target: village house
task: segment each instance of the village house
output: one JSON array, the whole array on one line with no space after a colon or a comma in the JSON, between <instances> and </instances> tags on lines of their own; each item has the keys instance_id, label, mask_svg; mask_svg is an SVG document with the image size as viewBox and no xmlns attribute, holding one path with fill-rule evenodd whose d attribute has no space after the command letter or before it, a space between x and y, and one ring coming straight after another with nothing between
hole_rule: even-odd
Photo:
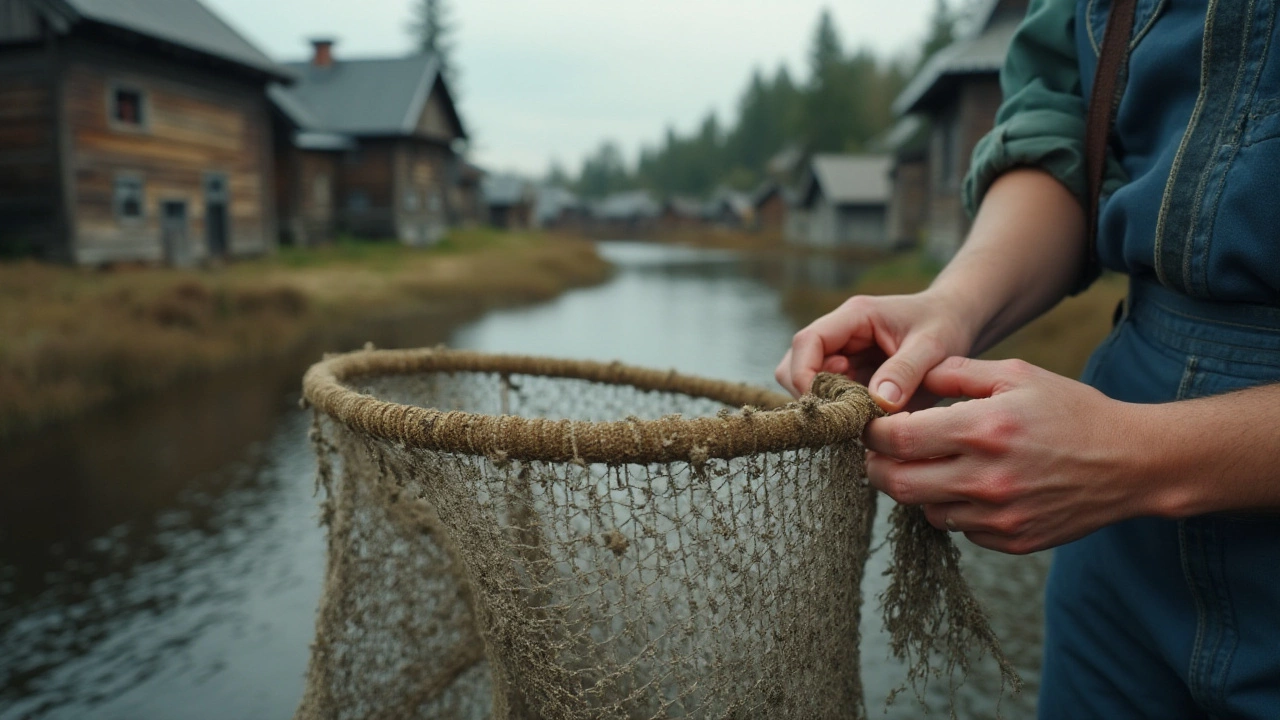
<instances>
[{"instance_id":1,"label":"village house","mask_svg":"<svg viewBox=\"0 0 1280 720\"><path fill-rule=\"evenodd\" d=\"M284 64L296 76L294 83L272 85L269 94L279 112L277 161L282 175L276 191L286 236L296 244L313 244L340 232L374 239L393 238L410 245L426 245L440 240L449 227L475 215L475 201L461 181L465 168L458 151L467 137L436 57L426 54L374 59L340 59L335 52L333 39L314 39L312 57L309 61Z\"/></svg>"},{"instance_id":2,"label":"village house","mask_svg":"<svg viewBox=\"0 0 1280 720\"><path fill-rule=\"evenodd\" d=\"M674 195L667 198L662 202L658 222L659 230L665 234L679 233L685 231L693 230L703 226L703 203L696 198L678 195Z\"/></svg>"},{"instance_id":3,"label":"village house","mask_svg":"<svg viewBox=\"0 0 1280 720\"><path fill-rule=\"evenodd\" d=\"M543 185L536 188L533 212L534 226L541 229L557 229L562 230L579 228L583 214L583 203L577 195L563 186L553 185Z\"/></svg>"},{"instance_id":4,"label":"village house","mask_svg":"<svg viewBox=\"0 0 1280 720\"><path fill-rule=\"evenodd\" d=\"M613 193L595 203L591 212L591 232L597 236L612 239L626 238L630 239L650 237L657 228L662 208L647 190L631 190Z\"/></svg>"},{"instance_id":5,"label":"village house","mask_svg":"<svg viewBox=\"0 0 1280 720\"><path fill-rule=\"evenodd\" d=\"M968 169L974 145L992 128L1002 98L998 75L1014 33L1026 12L1028 0L986 0L973 32L940 51L918 72L892 106L898 117L917 115L927 119L929 135L922 166L918 146L904 143L894 176L896 203L905 217L914 214L925 218L923 232L929 254L944 260L955 253L968 231L970 222L960 202L960 185ZM920 204L910 196L922 192L926 198L922 214L914 209ZM920 173L927 173L927 190L922 191ZM912 229L899 226L898 233L910 233Z\"/></svg>"},{"instance_id":6,"label":"village house","mask_svg":"<svg viewBox=\"0 0 1280 720\"><path fill-rule=\"evenodd\" d=\"M929 152L931 133L928 121L922 115L906 115L898 120L884 135L873 142L873 149L894 155L890 176L891 190L887 222L887 231L890 240L896 247L907 248L921 245L927 230L929 199Z\"/></svg>"},{"instance_id":7,"label":"village house","mask_svg":"<svg viewBox=\"0 0 1280 720\"><path fill-rule=\"evenodd\" d=\"M704 219L707 223L721 228L736 229L744 229L752 225L754 221L754 207L749 195L723 187L716 189L704 208Z\"/></svg>"},{"instance_id":8,"label":"village house","mask_svg":"<svg viewBox=\"0 0 1280 720\"><path fill-rule=\"evenodd\" d=\"M277 229L273 193L271 109L264 90L270 82L289 82L290 75L196 0L132 0L123 3L86 0L0 0L0 254L28 254L73 263L162 262L185 265L213 258L263 253L273 248Z\"/></svg>"},{"instance_id":9,"label":"village house","mask_svg":"<svg viewBox=\"0 0 1280 720\"><path fill-rule=\"evenodd\" d=\"M490 226L500 229L515 230L527 229L533 226L534 222L535 189L530 182L516 175L502 174L490 174L481 181L481 191L487 214L487 221Z\"/></svg>"},{"instance_id":10,"label":"village house","mask_svg":"<svg viewBox=\"0 0 1280 720\"><path fill-rule=\"evenodd\" d=\"M842 155L818 154L811 159L805 180L788 218L787 239L791 243L816 247L839 247L890 251L893 246L886 231L891 157L886 155Z\"/></svg>"},{"instance_id":11,"label":"village house","mask_svg":"<svg viewBox=\"0 0 1280 720\"><path fill-rule=\"evenodd\" d=\"M754 194L752 199L754 223L754 229L766 235L781 236L785 227L789 203L789 194L781 183L774 181L765 181Z\"/></svg>"}]
</instances>

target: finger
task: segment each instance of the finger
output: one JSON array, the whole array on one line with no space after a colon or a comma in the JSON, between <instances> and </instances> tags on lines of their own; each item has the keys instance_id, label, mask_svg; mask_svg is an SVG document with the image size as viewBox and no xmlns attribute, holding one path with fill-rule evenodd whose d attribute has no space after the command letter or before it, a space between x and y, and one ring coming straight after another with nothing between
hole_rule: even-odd
<instances>
[{"instance_id":1,"label":"finger","mask_svg":"<svg viewBox=\"0 0 1280 720\"><path fill-rule=\"evenodd\" d=\"M800 394L796 392L791 378L791 365L792 351L788 350L774 371L775 379L787 392L796 397Z\"/></svg>"},{"instance_id":2,"label":"finger","mask_svg":"<svg viewBox=\"0 0 1280 720\"><path fill-rule=\"evenodd\" d=\"M948 532L960 532L964 530L955 519L960 510L966 503L956 503L939 503L927 504L922 507L927 520L937 529Z\"/></svg>"},{"instance_id":3,"label":"finger","mask_svg":"<svg viewBox=\"0 0 1280 720\"><path fill-rule=\"evenodd\" d=\"M996 361L977 360L960 357L950 357L930 370L925 377L924 385L931 392L944 398L987 398L1006 390L1021 379L1036 372L1044 372L1024 362L1016 360Z\"/></svg>"},{"instance_id":4,"label":"finger","mask_svg":"<svg viewBox=\"0 0 1280 720\"><path fill-rule=\"evenodd\" d=\"M831 355L824 359L822 367L823 372L845 375L849 373L851 367L851 363L848 357L841 355Z\"/></svg>"},{"instance_id":5,"label":"finger","mask_svg":"<svg viewBox=\"0 0 1280 720\"><path fill-rule=\"evenodd\" d=\"M790 378L795 389L802 392L808 391L814 377L827 356L842 351L847 355L859 352L874 344L874 333L867 315L835 312L824 316L796 334L791 349Z\"/></svg>"},{"instance_id":6,"label":"finger","mask_svg":"<svg viewBox=\"0 0 1280 720\"><path fill-rule=\"evenodd\" d=\"M894 354L885 361L874 375L869 388L883 410L894 412L902 408L920 385L926 374L945 358L945 352L940 343L927 336L918 334L908 336Z\"/></svg>"},{"instance_id":7,"label":"finger","mask_svg":"<svg viewBox=\"0 0 1280 720\"><path fill-rule=\"evenodd\" d=\"M961 486L963 479L957 471L965 466L952 457L901 462L880 453L867 453L867 476L870 484L902 504L917 505L936 503L962 502L969 499L954 489Z\"/></svg>"},{"instance_id":8,"label":"finger","mask_svg":"<svg viewBox=\"0 0 1280 720\"><path fill-rule=\"evenodd\" d=\"M928 408L913 412L904 412L872 420L864 431L863 442L868 449L884 454L901 461L911 461L963 454L970 449L968 439L974 426L976 411L963 403L951 406Z\"/></svg>"}]
</instances>

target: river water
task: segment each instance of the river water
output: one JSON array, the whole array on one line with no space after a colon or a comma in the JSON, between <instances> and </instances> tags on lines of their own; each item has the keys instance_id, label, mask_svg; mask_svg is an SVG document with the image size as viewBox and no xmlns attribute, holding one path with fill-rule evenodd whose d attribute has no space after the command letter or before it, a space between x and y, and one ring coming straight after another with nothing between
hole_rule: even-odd
<instances>
[{"instance_id":1,"label":"river water","mask_svg":"<svg viewBox=\"0 0 1280 720\"><path fill-rule=\"evenodd\" d=\"M287 718L299 700L324 564L324 533L317 525L313 458L306 438L309 419L297 406L302 356L245 371L234 371L102 411L0 449L0 719L41 718L127 720ZM627 362L746 382L772 385L772 370L797 326L782 312L779 286L787 282L848 282L858 268L823 263L783 267L725 252L618 242L601 244L602 252L619 270L606 285L570 292L542 306L496 311L456 328L437 319L405 318L367 325L327 343L346 348L370 338L381 347L434 345ZM1033 716L1041 636L1041 595L1048 555L1013 558L965 545L966 572L1027 687L1021 696L1003 699L1002 711L1012 719ZM924 711L908 692L882 715L878 700L903 680L903 668L890 658L872 598L884 585L882 551L868 565L863 657L871 716L914 719ZM1000 685L993 663L983 660L956 694L961 718L994 718ZM934 716L946 716L946 680L934 683L925 699Z\"/></svg>"}]
</instances>

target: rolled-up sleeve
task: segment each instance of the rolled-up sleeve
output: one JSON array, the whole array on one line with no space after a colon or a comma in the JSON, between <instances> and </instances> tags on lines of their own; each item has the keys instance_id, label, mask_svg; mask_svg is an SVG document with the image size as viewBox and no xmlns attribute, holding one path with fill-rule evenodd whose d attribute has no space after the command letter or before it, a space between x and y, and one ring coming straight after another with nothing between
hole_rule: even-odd
<instances>
[{"instance_id":1,"label":"rolled-up sleeve","mask_svg":"<svg viewBox=\"0 0 1280 720\"><path fill-rule=\"evenodd\" d=\"M992 183L1003 173L1015 167L1038 167L1053 175L1084 204L1087 185L1084 152L1086 104L1083 95L1074 35L1075 17L1075 0L1032 0L1026 16L1013 37L1000 77L1004 99L997 113L995 126L975 147L962 190L964 203L970 215L974 214Z\"/></svg>"}]
</instances>

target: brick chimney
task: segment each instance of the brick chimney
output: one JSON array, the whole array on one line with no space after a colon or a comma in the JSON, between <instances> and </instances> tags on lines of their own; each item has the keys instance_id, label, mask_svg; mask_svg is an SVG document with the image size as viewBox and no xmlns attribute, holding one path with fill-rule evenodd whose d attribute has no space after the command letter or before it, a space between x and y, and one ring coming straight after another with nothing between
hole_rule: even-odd
<instances>
[{"instance_id":1,"label":"brick chimney","mask_svg":"<svg viewBox=\"0 0 1280 720\"><path fill-rule=\"evenodd\" d=\"M311 63L312 67L322 68L326 68L330 67L334 64L333 47L336 41L331 38L315 38L310 41L313 47L313 57Z\"/></svg>"}]
</instances>

